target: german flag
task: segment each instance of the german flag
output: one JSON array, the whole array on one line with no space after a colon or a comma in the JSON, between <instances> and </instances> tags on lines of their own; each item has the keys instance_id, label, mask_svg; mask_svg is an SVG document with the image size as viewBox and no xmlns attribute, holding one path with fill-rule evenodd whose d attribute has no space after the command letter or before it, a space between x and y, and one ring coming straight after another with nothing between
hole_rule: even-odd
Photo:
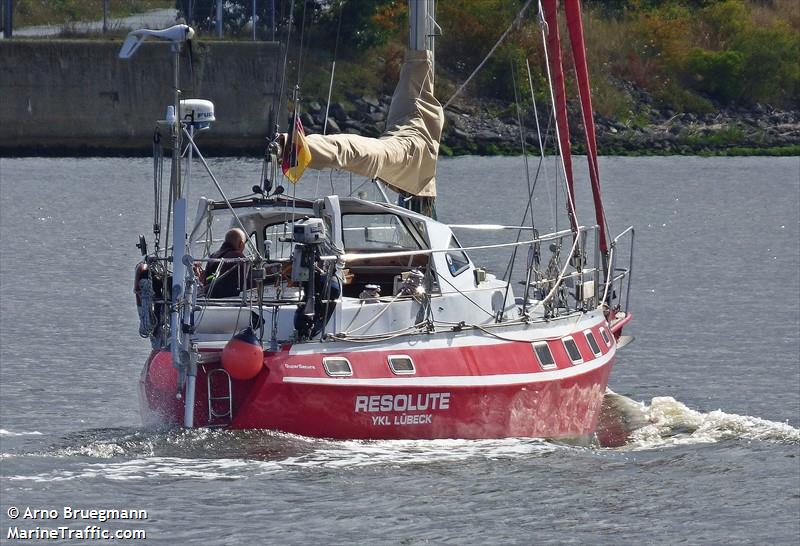
<instances>
[{"instance_id":1,"label":"german flag","mask_svg":"<svg viewBox=\"0 0 800 546\"><path fill-rule=\"evenodd\" d=\"M310 151L306 142L304 132L300 118L297 115L293 132L290 135L284 153L282 163L282 170L285 176L293 183L297 183L301 177L305 169L312 159Z\"/></svg>"}]
</instances>

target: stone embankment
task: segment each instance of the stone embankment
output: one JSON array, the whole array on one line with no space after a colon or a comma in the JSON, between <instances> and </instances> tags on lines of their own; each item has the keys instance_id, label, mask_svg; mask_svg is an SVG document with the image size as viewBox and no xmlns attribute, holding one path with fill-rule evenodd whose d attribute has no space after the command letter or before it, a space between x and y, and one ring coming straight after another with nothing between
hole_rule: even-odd
<instances>
[{"instance_id":1,"label":"stone embankment","mask_svg":"<svg viewBox=\"0 0 800 546\"><path fill-rule=\"evenodd\" d=\"M143 155L151 153L155 121L162 118L172 95L172 68L167 44L147 42L131 61L118 59L119 42L82 40L2 40L0 50L0 156L41 155ZM596 116L599 152L610 155L679 154L791 154L800 155L800 111L780 112L762 104L748 110L721 109L701 116L658 109L647 93L625 88L637 110L627 123ZM201 137L202 148L211 155L260 155L272 130L270 107L279 100L277 70L279 44L264 42L205 42L196 45L191 63L184 57L181 67L184 96L214 100L218 117L212 130ZM446 113L441 154L520 154L520 129L514 106L490 101L459 100ZM327 132L379 136L384 129L391 96L368 96L362 92L330 105ZM309 133L322 133L325 117L324 100L302 102L302 121ZM581 122L577 105L571 104L570 116L572 140L579 153L582 149ZM523 121L528 151L538 152L534 118L529 113ZM550 117L544 105L538 115L546 129ZM547 152L553 152L551 136Z\"/></svg>"},{"instance_id":2,"label":"stone embankment","mask_svg":"<svg viewBox=\"0 0 800 546\"><path fill-rule=\"evenodd\" d=\"M601 155L686 155L800 153L800 111L776 111L769 106L757 105L751 109L721 109L711 114L699 115L657 109L646 103L653 102L646 97L634 122L626 123L596 115L595 119L598 145ZM520 132L514 108L493 103L462 102L457 106L448 108L442 143L443 154L514 154L520 152ZM326 133L351 133L378 137L383 131L391 96L374 97L350 95L346 103L331 103ZM322 133L325 116L324 102L313 100L304 105L302 120L307 133ZM576 106L569 112L572 140L579 152L583 149L583 131L579 113ZM530 115L523 119L527 148L538 148L534 117ZM539 118L545 131L550 114L540 110Z\"/></svg>"},{"instance_id":3,"label":"stone embankment","mask_svg":"<svg viewBox=\"0 0 800 546\"><path fill-rule=\"evenodd\" d=\"M164 118L167 105L172 103L174 75L169 44L154 41L143 44L132 60L118 59L121 42L88 40L2 40L0 48L0 156L50 155L61 156L86 155L142 155L151 153L156 120ZM213 154L243 155L260 153L269 132L269 106L277 101L276 67L279 49L277 42L207 42L195 45L191 63L185 55L180 64L181 84L186 98L205 98L215 102L217 122L200 139L204 149Z\"/></svg>"}]
</instances>

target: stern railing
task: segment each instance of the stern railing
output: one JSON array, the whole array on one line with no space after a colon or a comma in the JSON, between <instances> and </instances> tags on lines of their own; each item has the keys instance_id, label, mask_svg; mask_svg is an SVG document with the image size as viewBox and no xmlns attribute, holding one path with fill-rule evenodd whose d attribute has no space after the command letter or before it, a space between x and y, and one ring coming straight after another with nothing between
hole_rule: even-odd
<instances>
[{"instance_id":1,"label":"stern railing","mask_svg":"<svg viewBox=\"0 0 800 546\"><path fill-rule=\"evenodd\" d=\"M633 266L635 231L634 226L629 226L612 240L609 250L608 265L602 302L608 306L610 311L628 313ZM622 253L623 249L628 251L626 255ZM620 245L627 240L627 244Z\"/></svg>"}]
</instances>

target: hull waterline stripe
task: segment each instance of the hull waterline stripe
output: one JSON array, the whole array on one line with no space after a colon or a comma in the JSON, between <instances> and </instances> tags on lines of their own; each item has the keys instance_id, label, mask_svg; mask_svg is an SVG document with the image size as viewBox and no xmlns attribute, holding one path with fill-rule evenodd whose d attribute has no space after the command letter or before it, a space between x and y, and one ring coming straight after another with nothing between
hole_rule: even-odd
<instances>
[{"instance_id":1,"label":"hull waterline stripe","mask_svg":"<svg viewBox=\"0 0 800 546\"><path fill-rule=\"evenodd\" d=\"M517 374L503 374L480 376L453 376L366 378L361 379L357 378L290 377L283 377L283 383L290 383L320 385L355 386L408 387L474 387L497 386L536 383L560 380L580 376L602 367L612 360L616 351L615 345L609 352L602 356L589 362L564 369L533 373Z\"/></svg>"}]
</instances>

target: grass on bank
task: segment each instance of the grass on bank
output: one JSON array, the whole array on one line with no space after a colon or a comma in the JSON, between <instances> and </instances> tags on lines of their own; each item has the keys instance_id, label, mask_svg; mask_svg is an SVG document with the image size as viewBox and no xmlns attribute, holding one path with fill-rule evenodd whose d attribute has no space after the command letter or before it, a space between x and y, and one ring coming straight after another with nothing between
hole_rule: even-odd
<instances>
[{"instance_id":1,"label":"grass on bank","mask_svg":"<svg viewBox=\"0 0 800 546\"><path fill-rule=\"evenodd\" d=\"M602 156L647 157L662 156L734 157L756 156L767 157L800 157L800 144L767 148L737 146L726 148L713 148L701 146L694 148L687 147L671 149L659 149L644 147L637 149L627 149L622 147L608 146L600 146L598 153ZM493 143L487 146L463 147L450 147L442 144L440 150L440 157L451 157L465 155L492 156L519 156L522 152L518 146L499 146ZM578 146L573 151L573 155L585 155L585 150ZM529 149L527 153L530 158L537 155Z\"/></svg>"}]
</instances>

